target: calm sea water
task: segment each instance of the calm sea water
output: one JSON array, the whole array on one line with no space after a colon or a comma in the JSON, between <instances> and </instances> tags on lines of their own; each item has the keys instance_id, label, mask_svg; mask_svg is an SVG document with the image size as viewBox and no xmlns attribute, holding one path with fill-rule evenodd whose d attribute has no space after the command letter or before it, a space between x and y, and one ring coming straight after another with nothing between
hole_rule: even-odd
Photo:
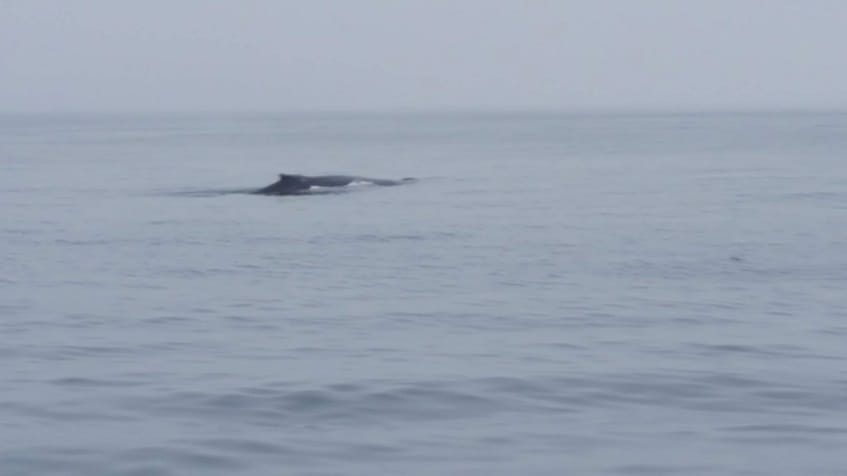
<instances>
[{"instance_id":1,"label":"calm sea water","mask_svg":"<svg viewBox=\"0 0 847 476\"><path fill-rule=\"evenodd\" d=\"M0 129L0 475L425 475L696 474L751 475L847 474L847 113L766 114L590 115L464 115L2 116ZM269 197L223 192L267 185L280 173L345 173L385 178L418 177L420 182L396 187L357 187L339 194L297 197Z\"/></svg>"}]
</instances>

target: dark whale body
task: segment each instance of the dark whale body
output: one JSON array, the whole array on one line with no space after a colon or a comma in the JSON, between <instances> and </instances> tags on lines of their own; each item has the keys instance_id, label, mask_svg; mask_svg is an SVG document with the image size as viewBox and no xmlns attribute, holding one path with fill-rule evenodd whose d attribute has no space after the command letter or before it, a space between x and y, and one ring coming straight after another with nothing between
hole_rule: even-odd
<instances>
[{"instance_id":1,"label":"dark whale body","mask_svg":"<svg viewBox=\"0 0 847 476\"><path fill-rule=\"evenodd\" d=\"M280 174L277 182L255 191L256 194L269 195L294 195L307 193L313 187L343 187L349 185L354 182L362 182L375 185L388 186L398 185L415 180L410 178L405 178L401 180L379 179L363 177L340 175L310 176L290 174Z\"/></svg>"}]
</instances>

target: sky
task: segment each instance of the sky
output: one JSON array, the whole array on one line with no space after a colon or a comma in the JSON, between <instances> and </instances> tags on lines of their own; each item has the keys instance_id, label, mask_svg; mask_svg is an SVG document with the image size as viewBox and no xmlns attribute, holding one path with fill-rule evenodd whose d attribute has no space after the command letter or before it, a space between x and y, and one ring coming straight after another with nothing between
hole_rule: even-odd
<instances>
[{"instance_id":1,"label":"sky","mask_svg":"<svg viewBox=\"0 0 847 476\"><path fill-rule=\"evenodd\" d=\"M200 0L0 0L0 112L37 111L233 111L576 110L847 109L847 0Z\"/></svg>"}]
</instances>

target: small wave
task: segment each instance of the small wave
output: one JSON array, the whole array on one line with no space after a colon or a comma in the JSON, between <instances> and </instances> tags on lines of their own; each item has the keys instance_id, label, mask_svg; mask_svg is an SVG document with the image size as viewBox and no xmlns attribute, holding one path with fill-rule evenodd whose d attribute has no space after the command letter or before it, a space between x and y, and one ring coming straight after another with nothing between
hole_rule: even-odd
<instances>
[{"instance_id":1,"label":"small wave","mask_svg":"<svg viewBox=\"0 0 847 476\"><path fill-rule=\"evenodd\" d=\"M366 179L356 180L346 185L340 186L324 186L312 185L306 190L284 195L288 196L316 195L337 194L345 193L355 189L373 188L417 182L417 179L406 178L398 182L392 182L379 180L375 179L371 180ZM198 189L164 190L153 194L158 195L162 195L203 198L227 196L230 195L254 195L258 188L222 188L220 189Z\"/></svg>"},{"instance_id":2,"label":"small wave","mask_svg":"<svg viewBox=\"0 0 847 476\"><path fill-rule=\"evenodd\" d=\"M469 417L496 410L500 404L481 393L446 387L444 385L420 383L382 389L371 386L366 389L357 387L302 388L298 389L271 385L262 387L241 389L235 392L223 393L181 392L150 399L132 399L131 408L157 414L188 415L204 415L227 419L234 418L242 421L246 418L259 425L290 420L325 421L366 420L389 417L410 420L430 420L434 418L448 418Z\"/></svg>"},{"instance_id":3,"label":"small wave","mask_svg":"<svg viewBox=\"0 0 847 476\"><path fill-rule=\"evenodd\" d=\"M256 188L246 189L213 189L191 190L172 190L155 193L155 195L161 195L177 197L196 198L212 198L238 195L267 196L269 195L256 194ZM286 197L312 195L326 195L339 194L349 192L352 188L354 184L350 184L342 187L330 187L312 186L307 190L297 192L283 195L275 195L271 194L270 196ZM364 185L373 185L365 183Z\"/></svg>"},{"instance_id":4,"label":"small wave","mask_svg":"<svg viewBox=\"0 0 847 476\"><path fill-rule=\"evenodd\" d=\"M248 189L240 188L238 189L218 189L186 190L174 190L162 192L162 194L171 196L192 197L202 198L226 196L229 195L237 195L252 194L256 189Z\"/></svg>"}]
</instances>

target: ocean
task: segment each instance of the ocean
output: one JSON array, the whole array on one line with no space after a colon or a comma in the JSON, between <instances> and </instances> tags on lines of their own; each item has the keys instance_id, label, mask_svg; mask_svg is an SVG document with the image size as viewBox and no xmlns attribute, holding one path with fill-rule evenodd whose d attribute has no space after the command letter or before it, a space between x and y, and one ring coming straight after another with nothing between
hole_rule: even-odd
<instances>
[{"instance_id":1,"label":"ocean","mask_svg":"<svg viewBox=\"0 0 847 476\"><path fill-rule=\"evenodd\" d=\"M19 475L563 475L845 475L847 466L847 112L692 113L206 114L2 115L0 124L0 475ZM278 173L349 174L392 179L415 176L417 182L396 187L350 186L340 193L274 197L239 192L273 183Z\"/></svg>"}]
</instances>

